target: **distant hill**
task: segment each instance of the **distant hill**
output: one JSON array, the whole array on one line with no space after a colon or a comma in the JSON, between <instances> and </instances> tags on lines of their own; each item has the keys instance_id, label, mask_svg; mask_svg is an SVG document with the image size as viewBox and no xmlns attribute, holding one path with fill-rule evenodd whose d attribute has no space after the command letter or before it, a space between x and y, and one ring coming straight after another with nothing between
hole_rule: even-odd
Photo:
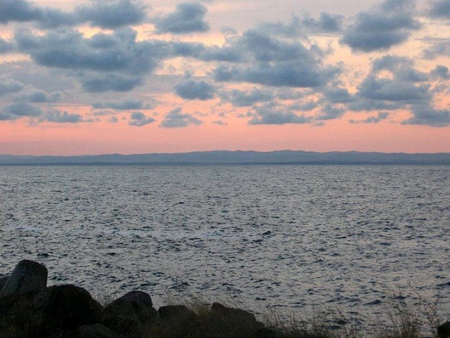
<instances>
[{"instance_id":1,"label":"distant hill","mask_svg":"<svg viewBox=\"0 0 450 338\"><path fill-rule=\"evenodd\" d=\"M430 154L420 153L416 154L396 153L358 152L321 152L287 151L260 152L252 151L215 151L180 153L160 153L127 155L113 154L81 156L26 156L0 155L0 165L71 165L94 164L194 164L200 165L223 164L437 164L446 165L450 164L450 153L438 153Z\"/></svg>"}]
</instances>

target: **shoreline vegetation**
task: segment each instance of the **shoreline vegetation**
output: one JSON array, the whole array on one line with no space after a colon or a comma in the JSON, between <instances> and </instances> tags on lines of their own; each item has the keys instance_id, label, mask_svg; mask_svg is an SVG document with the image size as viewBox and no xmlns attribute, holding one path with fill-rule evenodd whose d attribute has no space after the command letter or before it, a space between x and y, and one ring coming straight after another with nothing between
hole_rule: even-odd
<instances>
[{"instance_id":1,"label":"shoreline vegetation","mask_svg":"<svg viewBox=\"0 0 450 338\"><path fill-rule=\"evenodd\" d=\"M284 320L275 312L269 312L262 318L257 318L251 312L216 302L211 304L199 298L189 297L182 301L169 297L166 305L155 309L150 295L140 291L131 291L116 299L103 295L98 300L94 299L88 291L74 285L60 285L47 287L48 268L41 264L27 259L18 263L10 275L0 277L0 337L5 338L176 338L335 338L347 337L400 338L450 337L450 322L444 322L437 314L437 302L426 303L423 312L410 307L397 297L399 301L392 306L392 312L388 314L389 323L376 323L372 326L361 328L354 319L347 319L343 313L337 310L332 315L320 312L302 318L294 317L289 321Z\"/></svg>"}]
</instances>

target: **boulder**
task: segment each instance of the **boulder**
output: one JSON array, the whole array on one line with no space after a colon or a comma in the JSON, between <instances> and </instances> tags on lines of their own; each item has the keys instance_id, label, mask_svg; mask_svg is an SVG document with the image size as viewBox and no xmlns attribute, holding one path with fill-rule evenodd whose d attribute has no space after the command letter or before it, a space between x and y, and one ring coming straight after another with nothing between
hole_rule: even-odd
<instances>
[{"instance_id":1,"label":"boulder","mask_svg":"<svg viewBox=\"0 0 450 338\"><path fill-rule=\"evenodd\" d=\"M95 324L93 325L85 325L77 328L77 329L70 331L66 331L58 334L53 337L58 338L118 338L120 337L106 327L100 324Z\"/></svg>"},{"instance_id":2,"label":"boulder","mask_svg":"<svg viewBox=\"0 0 450 338\"><path fill-rule=\"evenodd\" d=\"M450 338L450 321L447 322L443 324L438 327L438 334L440 338Z\"/></svg>"},{"instance_id":3,"label":"boulder","mask_svg":"<svg viewBox=\"0 0 450 338\"><path fill-rule=\"evenodd\" d=\"M225 307L225 306L219 303L213 303L211 307L211 312L219 315L225 318L236 321L245 322L259 326L263 325L258 322L253 314L247 311L241 309Z\"/></svg>"},{"instance_id":4,"label":"boulder","mask_svg":"<svg viewBox=\"0 0 450 338\"><path fill-rule=\"evenodd\" d=\"M34 326L38 328L41 333L46 334L56 328L64 330L73 330L80 326L101 323L102 317L102 306L95 300L91 296L85 289L72 285L62 285L50 287L38 293L33 299L34 312L32 321Z\"/></svg>"},{"instance_id":5,"label":"boulder","mask_svg":"<svg viewBox=\"0 0 450 338\"><path fill-rule=\"evenodd\" d=\"M0 292L0 297L3 297L14 294L21 294L34 291L37 291L45 288L47 284L47 277L48 273L46 267L36 262L28 260L22 260L17 265L9 277L4 284Z\"/></svg>"},{"instance_id":6,"label":"boulder","mask_svg":"<svg viewBox=\"0 0 450 338\"><path fill-rule=\"evenodd\" d=\"M4 276L0 276L0 292L2 289L9 277L8 275Z\"/></svg>"},{"instance_id":7,"label":"boulder","mask_svg":"<svg viewBox=\"0 0 450 338\"><path fill-rule=\"evenodd\" d=\"M196 315L193 311L189 309L184 305L170 305L166 306L163 306L158 309L159 314L162 319L183 318L194 318L197 316Z\"/></svg>"},{"instance_id":8,"label":"boulder","mask_svg":"<svg viewBox=\"0 0 450 338\"><path fill-rule=\"evenodd\" d=\"M138 330L143 324L151 322L155 318L157 317L158 313L153 307L151 298L147 293L138 291L132 291L117 299L104 308L104 315L103 324L118 334L126 334Z\"/></svg>"}]
</instances>

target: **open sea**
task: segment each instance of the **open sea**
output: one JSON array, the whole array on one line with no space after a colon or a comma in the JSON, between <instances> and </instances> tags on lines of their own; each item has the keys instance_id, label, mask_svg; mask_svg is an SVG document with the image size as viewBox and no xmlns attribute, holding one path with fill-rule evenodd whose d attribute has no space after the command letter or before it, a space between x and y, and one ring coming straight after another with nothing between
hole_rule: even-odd
<instances>
[{"instance_id":1,"label":"open sea","mask_svg":"<svg viewBox=\"0 0 450 338\"><path fill-rule=\"evenodd\" d=\"M174 298L193 294L212 301L229 299L259 314L272 306L287 311L337 307L356 316L371 314L375 317L383 315L393 297L414 303L439 297L440 314L450 316L450 166L302 166L298 165L208 166L128 166L0 166L0 274L9 274L19 260L28 259L39 261L49 268L49 284L75 283L96 295L121 295L132 290L148 291L156 304L162 305L168 293Z\"/></svg>"}]
</instances>

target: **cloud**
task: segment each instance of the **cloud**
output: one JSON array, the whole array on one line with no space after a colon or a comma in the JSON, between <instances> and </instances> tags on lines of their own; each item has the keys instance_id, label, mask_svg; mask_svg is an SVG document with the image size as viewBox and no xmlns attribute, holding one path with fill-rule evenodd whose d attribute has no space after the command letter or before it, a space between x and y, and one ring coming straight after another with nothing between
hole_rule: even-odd
<instances>
[{"instance_id":1,"label":"cloud","mask_svg":"<svg viewBox=\"0 0 450 338\"><path fill-rule=\"evenodd\" d=\"M10 22L37 22L41 28L54 28L66 25L73 25L79 22L74 13L68 13L57 9L43 8L37 6L25 0L2 0L0 3L0 23L7 24Z\"/></svg>"},{"instance_id":2,"label":"cloud","mask_svg":"<svg viewBox=\"0 0 450 338\"><path fill-rule=\"evenodd\" d=\"M211 122L216 125L222 126L226 126L228 124L225 122L220 120L216 120L216 121Z\"/></svg>"},{"instance_id":3,"label":"cloud","mask_svg":"<svg viewBox=\"0 0 450 338\"><path fill-rule=\"evenodd\" d=\"M267 102L273 100L274 96L272 92L267 90L263 90L254 88L250 91L243 91L235 89L227 92L223 92L221 95L221 99L225 101L232 102L233 106L240 107L248 107L252 106L256 103L263 102Z\"/></svg>"},{"instance_id":4,"label":"cloud","mask_svg":"<svg viewBox=\"0 0 450 338\"><path fill-rule=\"evenodd\" d=\"M314 46L308 48L298 41L281 39L265 35L257 30L251 30L244 33L241 37L228 41L221 51L231 55L240 55L239 59L235 62L221 63L214 71L214 80L220 82L244 82L276 87L294 87L301 88L322 86L334 77L339 71L338 67L323 66L320 60L320 50ZM216 54L220 54L216 48Z\"/></svg>"},{"instance_id":5,"label":"cloud","mask_svg":"<svg viewBox=\"0 0 450 338\"><path fill-rule=\"evenodd\" d=\"M133 2L129 0L114 0L110 1L98 0L93 0L90 5L85 6L81 6L76 9L76 12L81 21L88 22L93 26L109 29L115 29L123 26L132 25L136 25L142 23L146 16L147 7L138 1Z\"/></svg>"},{"instance_id":6,"label":"cloud","mask_svg":"<svg viewBox=\"0 0 450 338\"><path fill-rule=\"evenodd\" d=\"M131 126L141 127L148 124L155 122L155 119L152 118L147 116L141 112L134 112L130 115L130 119L128 124Z\"/></svg>"},{"instance_id":7,"label":"cloud","mask_svg":"<svg viewBox=\"0 0 450 338\"><path fill-rule=\"evenodd\" d=\"M450 54L450 39L446 39L442 41L435 42L428 48L423 51L423 57L426 59L431 60L436 58L440 56L443 56L448 57Z\"/></svg>"},{"instance_id":8,"label":"cloud","mask_svg":"<svg viewBox=\"0 0 450 338\"><path fill-rule=\"evenodd\" d=\"M135 99L133 98L128 98L120 101L99 102L93 103L92 106L95 109L103 109L126 110L132 110L147 109L151 109L155 106L148 103L144 103L144 101Z\"/></svg>"},{"instance_id":9,"label":"cloud","mask_svg":"<svg viewBox=\"0 0 450 338\"><path fill-rule=\"evenodd\" d=\"M3 108L0 112L0 120L15 120L24 117L37 117L42 115L43 111L38 107L30 105L26 103L14 103Z\"/></svg>"},{"instance_id":10,"label":"cloud","mask_svg":"<svg viewBox=\"0 0 450 338\"><path fill-rule=\"evenodd\" d=\"M309 15L305 15L301 17L293 15L288 23L280 22L270 22L261 24L256 28L258 31L267 35L278 35L290 38L307 38L308 35L315 34L323 34L336 33L342 30L343 17L339 15L334 15L324 12L323 11L317 19Z\"/></svg>"},{"instance_id":11,"label":"cloud","mask_svg":"<svg viewBox=\"0 0 450 338\"><path fill-rule=\"evenodd\" d=\"M12 43L4 39L0 38L0 55L2 54L6 54L14 51L15 49L15 45Z\"/></svg>"},{"instance_id":12,"label":"cloud","mask_svg":"<svg viewBox=\"0 0 450 338\"><path fill-rule=\"evenodd\" d=\"M437 65L431 72L430 74L435 78L441 79L444 80L448 80L450 79L450 75L449 68L445 66L439 65Z\"/></svg>"},{"instance_id":13,"label":"cloud","mask_svg":"<svg viewBox=\"0 0 450 338\"><path fill-rule=\"evenodd\" d=\"M411 82L424 82L428 80L428 74L420 72L413 68L414 64L413 60L406 57L400 57L387 55L373 61L372 72L375 73L379 73L384 70L388 71L397 79L402 81Z\"/></svg>"},{"instance_id":14,"label":"cloud","mask_svg":"<svg viewBox=\"0 0 450 338\"><path fill-rule=\"evenodd\" d=\"M428 105L424 104L425 105L416 105L412 107L412 112L413 116L409 119L402 122L402 124L407 125L425 125L433 127L446 127L450 125L450 110L439 110L432 107Z\"/></svg>"},{"instance_id":15,"label":"cloud","mask_svg":"<svg viewBox=\"0 0 450 338\"><path fill-rule=\"evenodd\" d=\"M162 123L161 124L162 127L169 128L177 128L186 127L190 125L197 125L197 126L202 124L202 121L199 120L188 114L182 114L182 108L178 107L169 112L165 117Z\"/></svg>"},{"instance_id":16,"label":"cloud","mask_svg":"<svg viewBox=\"0 0 450 338\"><path fill-rule=\"evenodd\" d=\"M317 118L317 120L329 120L336 119L342 117L345 113L345 109L328 104L327 104L321 109L321 113Z\"/></svg>"},{"instance_id":17,"label":"cloud","mask_svg":"<svg viewBox=\"0 0 450 338\"><path fill-rule=\"evenodd\" d=\"M368 117L367 119L361 120L349 120L350 123L355 124L363 123L365 124L378 123L388 118L389 117L389 113L385 112L381 112L376 116Z\"/></svg>"},{"instance_id":18,"label":"cloud","mask_svg":"<svg viewBox=\"0 0 450 338\"><path fill-rule=\"evenodd\" d=\"M410 36L411 32L420 28L420 24L413 16L413 11L415 4L415 0L387 0L370 12L360 12L357 16L355 21L344 33L341 43L349 46L353 51L364 52L371 52L381 50L386 50L392 47L404 43Z\"/></svg>"},{"instance_id":19,"label":"cloud","mask_svg":"<svg viewBox=\"0 0 450 338\"><path fill-rule=\"evenodd\" d=\"M16 81L12 79L1 79L0 77L0 96L12 93L16 93L21 91L26 87L20 82Z\"/></svg>"},{"instance_id":20,"label":"cloud","mask_svg":"<svg viewBox=\"0 0 450 338\"><path fill-rule=\"evenodd\" d=\"M436 19L450 19L450 1L448 0L439 0L435 1L431 1L431 8L429 12L429 16Z\"/></svg>"},{"instance_id":21,"label":"cloud","mask_svg":"<svg viewBox=\"0 0 450 338\"><path fill-rule=\"evenodd\" d=\"M350 94L346 88L336 87L327 87L323 89L323 93L325 98L327 102L334 103L348 103L354 101L354 97Z\"/></svg>"},{"instance_id":22,"label":"cloud","mask_svg":"<svg viewBox=\"0 0 450 338\"><path fill-rule=\"evenodd\" d=\"M271 104L267 104L262 106L253 108L248 114L252 117L248 124L252 125L271 125L294 124L303 124L310 123L313 119L302 115L298 115L290 111L284 107L279 107L275 105Z\"/></svg>"},{"instance_id":23,"label":"cloud","mask_svg":"<svg viewBox=\"0 0 450 338\"><path fill-rule=\"evenodd\" d=\"M210 100L214 98L216 94L216 90L214 86L207 82L203 80L199 81L195 81L188 76L174 87L174 88L177 95L184 99L191 100L200 100L204 101L206 100Z\"/></svg>"},{"instance_id":24,"label":"cloud","mask_svg":"<svg viewBox=\"0 0 450 338\"><path fill-rule=\"evenodd\" d=\"M61 98L62 94L63 93L59 92L48 93L44 91L35 89L30 91L29 92L22 95L18 98L19 100L24 102L43 103L51 103L58 102Z\"/></svg>"},{"instance_id":25,"label":"cloud","mask_svg":"<svg viewBox=\"0 0 450 338\"><path fill-rule=\"evenodd\" d=\"M185 34L197 32L206 32L210 30L209 24L204 20L207 12L207 8L199 3L191 2L177 4L176 11L162 18L157 18L154 20L157 33L162 34L166 33L179 34Z\"/></svg>"},{"instance_id":26,"label":"cloud","mask_svg":"<svg viewBox=\"0 0 450 338\"><path fill-rule=\"evenodd\" d=\"M61 123L72 123L89 122L82 119L84 118L79 114L71 113L70 113L66 111L54 110L50 110L45 113L45 114L39 121L39 122L48 121L46 122Z\"/></svg>"},{"instance_id":27,"label":"cloud","mask_svg":"<svg viewBox=\"0 0 450 338\"><path fill-rule=\"evenodd\" d=\"M85 90L90 92L115 91L128 91L143 83L143 78L157 67L158 63L169 51L165 44L136 41L137 34L133 29L123 28L110 34L98 33L89 38L84 38L80 32L68 30L62 30L51 32L41 36L35 35L28 31L22 31L16 32L15 36L19 50L24 53L30 55L34 62L40 65L72 72L70 75L76 76Z\"/></svg>"},{"instance_id":28,"label":"cloud","mask_svg":"<svg viewBox=\"0 0 450 338\"><path fill-rule=\"evenodd\" d=\"M2 0L0 3L0 23L6 24L12 21L21 22L25 22L37 20L41 15L41 10L32 4L26 1L22 0Z\"/></svg>"},{"instance_id":29,"label":"cloud","mask_svg":"<svg viewBox=\"0 0 450 338\"><path fill-rule=\"evenodd\" d=\"M307 16L303 17L301 21L303 27L314 33L335 33L341 31L342 25L343 17L338 15L333 15L323 12L320 15L319 19L311 18L313 17Z\"/></svg>"},{"instance_id":30,"label":"cloud","mask_svg":"<svg viewBox=\"0 0 450 338\"><path fill-rule=\"evenodd\" d=\"M378 78L369 75L358 88L358 96L374 100L401 102L407 103L417 101L428 101L431 97L429 93L430 85L416 85L412 83L389 79Z\"/></svg>"}]
</instances>

